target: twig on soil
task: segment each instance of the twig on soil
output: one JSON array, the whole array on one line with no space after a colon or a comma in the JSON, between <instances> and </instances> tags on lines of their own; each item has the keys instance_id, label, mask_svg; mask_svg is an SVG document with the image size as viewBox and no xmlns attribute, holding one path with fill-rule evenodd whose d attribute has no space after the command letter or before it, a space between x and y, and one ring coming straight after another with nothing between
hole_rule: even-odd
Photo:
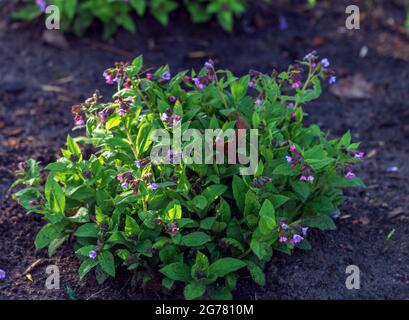
<instances>
[{"instance_id":1,"label":"twig on soil","mask_svg":"<svg viewBox=\"0 0 409 320\"><path fill-rule=\"evenodd\" d=\"M108 286L96 292L89 296L86 300L90 300L91 299L95 296L101 293L109 288Z\"/></svg>"},{"instance_id":2,"label":"twig on soil","mask_svg":"<svg viewBox=\"0 0 409 320\"><path fill-rule=\"evenodd\" d=\"M38 259L31 264L22 274L22 276L24 276L30 272L37 266L43 262L44 262L44 259L40 258L41 259Z\"/></svg>"}]
</instances>

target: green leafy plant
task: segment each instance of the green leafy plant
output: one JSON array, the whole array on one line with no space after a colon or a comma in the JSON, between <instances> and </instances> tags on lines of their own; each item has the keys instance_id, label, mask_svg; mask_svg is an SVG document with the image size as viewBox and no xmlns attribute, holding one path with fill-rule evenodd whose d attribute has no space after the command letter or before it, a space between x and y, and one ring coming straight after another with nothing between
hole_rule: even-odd
<instances>
[{"instance_id":1,"label":"green leafy plant","mask_svg":"<svg viewBox=\"0 0 409 320\"><path fill-rule=\"evenodd\" d=\"M336 229L331 216L342 201L342 188L364 185L353 173L353 166L361 161L363 154L357 150L359 144L352 143L349 131L340 139L328 139L317 125L304 126L302 105L319 97L321 93L321 79L336 81L327 59L319 60L316 53L312 53L280 74L275 71L270 75L255 71L239 78L227 70L215 70L213 62L209 60L199 73L184 71L172 76L167 66L159 68L155 73L145 73L141 56L129 64L119 63L104 72L107 83L119 86L111 102L104 102L98 92L81 104L72 107L76 130L85 130L85 134L74 138L69 135L60 159L46 166L43 174L37 161L29 160L18 165L18 179L12 187L23 186L13 196L28 212L42 216L46 223L36 236L35 245L38 250L47 248L50 256L68 239L75 240L74 250L82 262L79 271L81 280L93 269L99 283L109 277L114 277L118 268L125 267L133 272L134 282L144 286L151 282L159 282L169 290L183 284L185 299L193 299L208 296L214 299L230 299L239 276L248 272L257 284L265 285L263 269L276 250L290 254L296 248L311 249L307 237L308 227L329 230ZM157 129L170 133L172 142L177 138L171 134L176 125L184 131L194 128L201 132L207 129L236 130L239 137L245 129L258 129L258 165L253 175L240 175L241 163L196 164L177 161L176 153L169 152L161 155L168 161L154 163L150 154L158 142L154 134ZM189 140L181 142L184 149L191 144ZM83 152L85 146L93 152Z\"/></svg>"},{"instance_id":2,"label":"green leafy plant","mask_svg":"<svg viewBox=\"0 0 409 320\"><path fill-rule=\"evenodd\" d=\"M119 27L121 27L131 32L137 30L132 15L133 12L142 17L148 10L162 25L167 25L169 20L169 14L175 10L180 4L174 0L131 0L127 1L123 0L26 0L27 4L22 8L11 15L15 18L20 19L31 20L45 14L47 5L54 5L59 8L61 17L61 26L63 31L73 30L78 35L82 35L92 22L96 19L102 22L104 26L103 38L107 39L111 37ZM233 21L234 15L241 15L245 10L245 0L184 0L183 3L191 14L192 20L197 23L209 21L215 15L221 26L227 31L231 31L233 27Z\"/></svg>"}]
</instances>

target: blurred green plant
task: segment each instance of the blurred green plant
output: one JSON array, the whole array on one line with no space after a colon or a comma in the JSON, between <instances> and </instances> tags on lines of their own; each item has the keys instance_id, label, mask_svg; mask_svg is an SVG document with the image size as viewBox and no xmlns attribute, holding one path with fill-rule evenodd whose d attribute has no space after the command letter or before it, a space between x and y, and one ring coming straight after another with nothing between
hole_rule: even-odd
<instances>
[{"instance_id":1,"label":"blurred green plant","mask_svg":"<svg viewBox=\"0 0 409 320\"><path fill-rule=\"evenodd\" d=\"M121 27L131 32L135 32L136 28L132 14L135 13L141 17L149 11L162 25L167 25L169 21L169 14L179 7L179 2L172 0L22 0L25 4L21 9L12 13L12 18L27 20L31 20L47 14L46 9L48 5L54 5L58 7L60 11L61 30L66 31L74 31L78 36L82 35L95 19L101 21L104 27L103 38L108 39ZM201 23L209 21L214 15L222 27L227 31L232 31L234 17L242 14L245 10L246 0L183 0L183 3L191 15L192 20L197 23Z\"/></svg>"}]
</instances>

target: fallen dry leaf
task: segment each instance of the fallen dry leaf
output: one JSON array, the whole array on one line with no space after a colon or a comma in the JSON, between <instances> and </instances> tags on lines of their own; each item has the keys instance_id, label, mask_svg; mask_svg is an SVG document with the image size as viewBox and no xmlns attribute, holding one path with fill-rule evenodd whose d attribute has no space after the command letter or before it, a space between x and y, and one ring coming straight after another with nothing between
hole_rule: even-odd
<instances>
[{"instance_id":1,"label":"fallen dry leaf","mask_svg":"<svg viewBox=\"0 0 409 320\"><path fill-rule=\"evenodd\" d=\"M403 208L402 207L398 207L396 208L387 214L388 218L394 218L400 215L405 212Z\"/></svg>"},{"instance_id":2,"label":"fallen dry leaf","mask_svg":"<svg viewBox=\"0 0 409 320\"><path fill-rule=\"evenodd\" d=\"M335 84L330 88L330 92L334 95L340 98L349 99L366 99L370 98L373 92L373 87L372 83L368 82L364 78L361 74L356 74L356 75L341 79Z\"/></svg>"},{"instance_id":3,"label":"fallen dry leaf","mask_svg":"<svg viewBox=\"0 0 409 320\"><path fill-rule=\"evenodd\" d=\"M56 47L60 49L66 49L70 46L69 45L62 32L61 32L57 30L45 30L42 35L42 38L43 42L49 45Z\"/></svg>"}]
</instances>

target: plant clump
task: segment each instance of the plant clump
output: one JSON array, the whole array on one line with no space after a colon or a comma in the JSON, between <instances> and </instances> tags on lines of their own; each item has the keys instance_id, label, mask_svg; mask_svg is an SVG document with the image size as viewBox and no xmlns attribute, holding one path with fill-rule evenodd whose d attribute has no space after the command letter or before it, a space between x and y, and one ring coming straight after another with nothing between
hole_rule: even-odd
<instances>
[{"instance_id":1,"label":"plant clump","mask_svg":"<svg viewBox=\"0 0 409 320\"><path fill-rule=\"evenodd\" d=\"M50 257L65 242L75 240L74 249L82 263L79 269L81 280L93 270L100 284L108 277L115 277L118 268L124 267L133 272L134 283L144 286L153 281L170 290L183 284L185 299L193 299L207 296L213 299L230 299L239 277L248 272L259 286L265 283L264 267L276 251L291 254L295 248L309 250L308 233L313 228L327 230L336 229L331 216L342 202L342 188L364 185L354 172L354 166L362 161L364 156L348 132L339 139L331 139L314 124L305 127L302 105L320 97L322 80L333 83L336 79L328 59L320 59L315 51L283 72L274 71L269 75L254 70L239 78L227 70L217 70L210 59L199 73L185 71L173 74L166 65L153 72L143 72L142 56L129 63L118 63L103 73L107 83L119 87L112 100L105 103L98 91L83 103L72 107L75 129L85 133L75 138L69 136L60 158L42 169L36 160L28 160L18 165L16 186L24 186L13 195L28 212L42 216L46 223L35 238L35 246L39 250L47 247ZM251 144L249 131L256 130L257 161L253 173L241 174L244 164L233 161L193 162L184 161L194 139L182 139L180 149L169 148L159 154L155 162L152 153L159 146L164 146L166 141L158 139L156 132L168 133L170 146L177 139L175 131L178 127L183 132L193 129L202 134L207 130L233 130L233 137ZM227 160L226 148L231 141L219 136L213 143L224 148L218 159ZM237 148L233 153L235 161L244 151ZM93 147L90 155L83 151L85 145Z\"/></svg>"}]
</instances>

